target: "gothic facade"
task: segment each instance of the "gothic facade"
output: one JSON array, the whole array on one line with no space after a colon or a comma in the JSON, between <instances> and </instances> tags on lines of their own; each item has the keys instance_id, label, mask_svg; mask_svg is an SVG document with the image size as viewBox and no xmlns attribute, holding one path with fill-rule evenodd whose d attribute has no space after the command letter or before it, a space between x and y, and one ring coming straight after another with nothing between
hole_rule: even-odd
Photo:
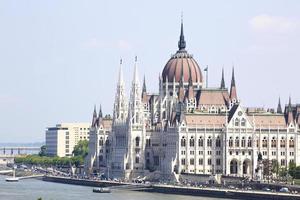
<instances>
[{"instance_id":1,"label":"gothic facade","mask_svg":"<svg viewBox=\"0 0 300 200\"><path fill-rule=\"evenodd\" d=\"M238 99L234 71L232 71L231 86L226 89L223 70L220 86L215 88L206 87L200 67L192 55L187 52L183 31L183 24L181 24L181 32L178 44L178 50L169 60L165 66L159 78L159 92L155 94L147 92L145 78L142 88L138 76L137 59L135 63L129 101L126 96L121 62L116 92L112 119L102 117L101 109L98 116L95 109L90 133L89 148L89 153L85 161L85 167L86 173L104 173L111 177L118 177L129 178L146 176L152 172L156 172L165 177L175 177L179 174L220 174L224 175L254 178L259 177L260 165L258 159L259 155L264 159L277 160L280 167L288 167L289 162L293 162L300 166L300 104L291 104L291 98L283 110L279 101L277 110L273 109L251 108L244 107Z\"/></svg>"}]
</instances>

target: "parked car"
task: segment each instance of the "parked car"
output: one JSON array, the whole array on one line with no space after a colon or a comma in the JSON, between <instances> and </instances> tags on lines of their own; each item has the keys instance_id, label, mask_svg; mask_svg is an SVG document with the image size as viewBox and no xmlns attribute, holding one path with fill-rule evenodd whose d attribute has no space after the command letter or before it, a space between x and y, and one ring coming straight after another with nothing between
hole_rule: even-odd
<instances>
[{"instance_id":1,"label":"parked car","mask_svg":"<svg viewBox=\"0 0 300 200\"><path fill-rule=\"evenodd\" d=\"M266 191L271 191L271 189L266 187L265 187L261 190Z\"/></svg>"},{"instance_id":2,"label":"parked car","mask_svg":"<svg viewBox=\"0 0 300 200\"><path fill-rule=\"evenodd\" d=\"M284 187L280 189L279 192L288 193L289 191L290 190L286 187Z\"/></svg>"}]
</instances>

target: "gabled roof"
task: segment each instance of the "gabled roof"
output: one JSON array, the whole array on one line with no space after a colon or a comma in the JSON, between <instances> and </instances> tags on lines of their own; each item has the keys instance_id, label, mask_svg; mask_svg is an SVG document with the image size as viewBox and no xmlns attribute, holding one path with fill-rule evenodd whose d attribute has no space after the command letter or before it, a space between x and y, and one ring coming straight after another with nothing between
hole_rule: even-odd
<instances>
[{"instance_id":1,"label":"gabled roof","mask_svg":"<svg viewBox=\"0 0 300 200\"><path fill-rule=\"evenodd\" d=\"M210 127L216 126L217 127L223 127L226 122L226 115L214 114L187 114L185 117L186 122L188 126L205 126L203 125Z\"/></svg>"},{"instance_id":2,"label":"gabled roof","mask_svg":"<svg viewBox=\"0 0 300 200\"><path fill-rule=\"evenodd\" d=\"M256 114L258 115L254 115L255 125L258 128L277 128L286 128L286 123L285 116L281 114ZM250 115L249 117L251 117Z\"/></svg>"},{"instance_id":3,"label":"gabled roof","mask_svg":"<svg viewBox=\"0 0 300 200\"><path fill-rule=\"evenodd\" d=\"M229 95L227 90L221 89L201 89L203 90L199 91L198 98L198 105L228 105L229 99Z\"/></svg>"}]
</instances>

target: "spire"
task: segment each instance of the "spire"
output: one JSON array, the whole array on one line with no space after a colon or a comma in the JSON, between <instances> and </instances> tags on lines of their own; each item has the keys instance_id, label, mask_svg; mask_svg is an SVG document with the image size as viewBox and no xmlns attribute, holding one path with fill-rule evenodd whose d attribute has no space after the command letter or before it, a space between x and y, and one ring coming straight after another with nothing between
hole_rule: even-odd
<instances>
[{"instance_id":1,"label":"spire","mask_svg":"<svg viewBox=\"0 0 300 200\"><path fill-rule=\"evenodd\" d=\"M147 101L147 94L146 85L145 74L144 77L143 83L142 94L142 101L145 102Z\"/></svg>"},{"instance_id":2,"label":"spire","mask_svg":"<svg viewBox=\"0 0 300 200\"><path fill-rule=\"evenodd\" d=\"M181 17L181 29L180 38L178 44L179 52L181 50L185 50L186 44L184 37L183 26L183 17Z\"/></svg>"},{"instance_id":3,"label":"spire","mask_svg":"<svg viewBox=\"0 0 300 200\"><path fill-rule=\"evenodd\" d=\"M119 86L121 84L123 84L123 76L122 63L122 59L120 59L120 64L119 73L118 82Z\"/></svg>"},{"instance_id":4,"label":"spire","mask_svg":"<svg viewBox=\"0 0 300 200\"><path fill-rule=\"evenodd\" d=\"M235 84L235 79L234 70L234 66L232 69L232 74L231 87L233 86L237 86Z\"/></svg>"},{"instance_id":5,"label":"spire","mask_svg":"<svg viewBox=\"0 0 300 200\"><path fill-rule=\"evenodd\" d=\"M100 107L98 116L99 120L101 118L103 118L102 107L100 103Z\"/></svg>"},{"instance_id":6,"label":"spire","mask_svg":"<svg viewBox=\"0 0 300 200\"><path fill-rule=\"evenodd\" d=\"M236 87L235 81L234 68L232 70L232 78L231 82L230 95L230 99L233 100L233 99L237 100L237 96Z\"/></svg>"},{"instance_id":7,"label":"spire","mask_svg":"<svg viewBox=\"0 0 300 200\"><path fill-rule=\"evenodd\" d=\"M294 119L292 109L291 97L289 97L288 111L287 114L287 121L288 125L294 121Z\"/></svg>"},{"instance_id":8,"label":"spire","mask_svg":"<svg viewBox=\"0 0 300 200\"><path fill-rule=\"evenodd\" d=\"M225 89L225 85L224 74L224 68L222 68L222 73L221 86L220 85L221 89Z\"/></svg>"},{"instance_id":9,"label":"spire","mask_svg":"<svg viewBox=\"0 0 300 200\"><path fill-rule=\"evenodd\" d=\"M281 100L279 96L279 99L277 109L277 113L282 114Z\"/></svg>"},{"instance_id":10,"label":"spire","mask_svg":"<svg viewBox=\"0 0 300 200\"><path fill-rule=\"evenodd\" d=\"M95 126L97 119L96 105L94 105L94 108L92 120L92 127L96 127Z\"/></svg>"},{"instance_id":11,"label":"spire","mask_svg":"<svg viewBox=\"0 0 300 200\"><path fill-rule=\"evenodd\" d=\"M146 91L146 83L145 76L144 74L143 85L142 92L145 93L146 93L147 89Z\"/></svg>"},{"instance_id":12,"label":"spire","mask_svg":"<svg viewBox=\"0 0 300 200\"><path fill-rule=\"evenodd\" d=\"M133 83L135 84L139 84L138 76L137 63L137 56L135 56L135 61L134 72Z\"/></svg>"}]
</instances>

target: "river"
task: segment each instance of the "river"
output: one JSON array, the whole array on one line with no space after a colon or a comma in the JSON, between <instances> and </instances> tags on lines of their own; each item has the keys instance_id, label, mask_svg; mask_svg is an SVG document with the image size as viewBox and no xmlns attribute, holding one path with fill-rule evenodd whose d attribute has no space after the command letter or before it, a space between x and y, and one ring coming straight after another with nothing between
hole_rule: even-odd
<instances>
[{"instance_id":1,"label":"river","mask_svg":"<svg viewBox=\"0 0 300 200\"><path fill-rule=\"evenodd\" d=\"M5 182L5 176L0 176L0 200L36 200L40 197L44 200L105 200L166 200L183 200L187 199L192 200L216 200L216 198L198 197L187 196L179 195L171 195L154 193L140 192L129 191L121 190L113 190L112 193L106 194L92 193L92 187L70 185L57 183L47 182L42 181L33 179L21 180L18 182Z\"/></svg>"}]
</instances>

